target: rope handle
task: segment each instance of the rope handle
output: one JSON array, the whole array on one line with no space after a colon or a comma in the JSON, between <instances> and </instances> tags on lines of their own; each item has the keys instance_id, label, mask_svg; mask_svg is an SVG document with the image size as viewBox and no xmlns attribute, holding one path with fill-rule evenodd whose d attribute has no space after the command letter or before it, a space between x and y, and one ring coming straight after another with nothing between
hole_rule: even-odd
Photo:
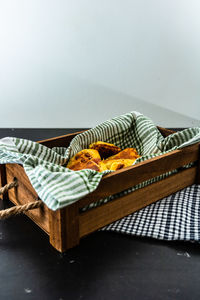
<instances>
[{"instance_id":1,"label":"rope handle","mask_svg":"<svg viewBox=\"0 0 200 300\"><path fill-rule=\"evenodd\" d=\"M0 220L8 218L19 214L24 213L29 210L35 209L40 207L44 204L43 203L41 200L37 200L37 201L26 203L28 204L14 206L10 208L3 210L0 211ZM7 193L9 189L13 188L18 186L18 183L16 179L14 181L5 185L4 187L0 188L0 195Z\"/></svg>"}]
</instances>

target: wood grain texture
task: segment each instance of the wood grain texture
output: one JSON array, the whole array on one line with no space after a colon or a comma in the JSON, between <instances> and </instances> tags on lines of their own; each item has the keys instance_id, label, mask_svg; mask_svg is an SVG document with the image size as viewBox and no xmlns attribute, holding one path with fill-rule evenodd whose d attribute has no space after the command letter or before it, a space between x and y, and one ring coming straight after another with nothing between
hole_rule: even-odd
<instances>
[{"instance_id":1,"label":"wood grain texture","mask_svg":"<svg viewBox=\"0 0 200 300\"><path fill-rule=\"evenodd\" d=\"M65 213L64 209L59 209L61 210L53 211L51 210L49 213L49 240L51 245L57 250L61 252L64 252L66 247L66 243L65 238L66 234L65 223Z\"/></svg>"},{"instance_id":2,"label":"wood grain texture","mask_svg":"<svg viewBox=\"0 0 200 300\"><path fill-rule=\"evenodd\" d=\"M9 196L9 200L16 205L20 205L24 204L38 200L38 196L36 192L32 186L22 166L21 166L17 164L6 164L7 183L8 182L12 182L14 178L16 178L18 182L18 186L17 187L10 190L9 190L8 194ZM42 208L39 208L26 212L26 215L29 217L39 226L47 233L49 233L49 211L48 207L44 204Z\"/></svg>"},{"instance_id":3,"label":"wood grain texture","mask_svg":"<svg viewBox=\"0 0 200 300\"><path fill-rule=\"evenodd\" d=\"M63 252L70 248L71 248L79 244L80 235L79 234L79 214L77 202L62 209L55 211L50 210L49 217L50 238L50 242L52 246L58 250L58 251Z\"/></svg>"},{"instance_id":4,"label":"wood grain texture","mask_svg":"<svg viewBox=\"0 0 200 300\"><path fill-rule=\"evenodd\" d=\"M149 185L141 189L139 189L131 193L120 198L116 199L98 207L85 212L80 215L80 238L102 227L126 216L150 204L159 200L188 186L193 184L195 182L197 166L181 171L180 172L160 181Z\"/></svg>"},{"instance_id":5,"label":"wood grain texture","mask_svg":"<svg viewBox=\"0 0 200 300\"><path fill-rule=\"evenodd\" d=\"M85 197L79 200L79 207L81 208L93 202L107 197L127 189L145 181L165 173L181 167L187 164L198 160L198 153L199 145L195 144L184 148L180 150L176 150L171 152L145 161L124 169L119 170L104 176L96 190Z\"/></svg>"}]
</instances>

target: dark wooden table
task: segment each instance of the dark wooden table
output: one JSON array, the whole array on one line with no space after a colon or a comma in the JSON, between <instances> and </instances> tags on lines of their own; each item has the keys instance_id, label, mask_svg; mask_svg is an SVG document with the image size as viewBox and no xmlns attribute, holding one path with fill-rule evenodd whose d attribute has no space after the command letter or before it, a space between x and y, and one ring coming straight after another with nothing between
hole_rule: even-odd
<instances>
[{"instance_id":1,"label":"dark wooden table","mask_svg":"<svg viewBox=\"0 0 200 300\"><path fill-rule=\"evenodd\" d=\"M200 245L196 243L182 242L170 242L106 232L97 232L81 240L80 245L63 254L56 252L49 243L48 236L29 219L25 216L19 216L0 222L0 300L8 299L21 300L26 299L49 300L54 299L59 300L63 299L76 300L80 299L91 300L107 300L158 299L181 299L200 299ZM43 139L68 133L77 130L69 129L21 129L17 130L5 129L0 129L0 137L7 136L15 136L35 140Z\"/></svg>"}]
</instances>

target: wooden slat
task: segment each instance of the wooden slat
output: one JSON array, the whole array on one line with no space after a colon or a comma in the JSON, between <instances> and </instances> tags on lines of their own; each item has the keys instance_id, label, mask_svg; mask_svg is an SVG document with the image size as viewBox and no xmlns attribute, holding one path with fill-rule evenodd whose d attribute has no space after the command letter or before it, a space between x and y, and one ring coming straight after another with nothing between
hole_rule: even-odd
<instances>
[{"instance_id":1,"label":"wooden slat","mask_svg":"<svg viewBox=\"0 0 200 300\"><path fill-rule=\"evenodd\" d=\"M68 147L71 141L76 135L81 133L85 131L85 130L82 131L73 133L57 137L52 138L39 141L37 142L43 144L45 146L50 147L48 148L59 147Z\"/></svg>"},{"instance_id":2,"label":"wooden slat","mask_svg":"<svg viewBox=\"0 0 200 300\"><path fill-rule=\"evenodd\" d=\"M197 166L181 171L178 173L160 181L143 188L135 191L127 195L117 199L109 202L103 205L85 212L80 215L80 238L102 227L115 221L140 209L167 196L180 190L194 183L196 178Z\"/></svg>"},{"instance_id":3,"label":"wooden slat","mask_svg":"<svg viewBox=\"0 0 200 300\"><path fill-rule=\"evenodd\" d=\"M17 187L10 190L9 190L8 194L9 196L9 200L16 205L20 205L35 201L39 198L36 192L32 186L22 166L21 166L17 164L6 164L7 183L12 182L14 177L17 178L18 182L18 186ZM26 215L29 217L39 226L47 233L49 233L49 218L48 216L49 210L45 204L44 204L42 208L39 208L26 212Z\"/></svg>"},{"instance_id":4,"label":"wooden slat","mask_svg":"<svg viewBox=\"0 0 200 300\"><path fill-rule=\"evenodd\" d=\"M50 242L54 248L56 248L58 251L63 252L70 248L71 248L79 244L79 238L80 240L79 231L79 212L78 208L77 203L75 203L71 205L62 209L56 211L52 211L50 210L49 220L50 236Z\"/></svg>"},{"instance_id":5,"label":"wooden slat","mask_svg":"<svg viewBox=\"0 0 200 300\"><path fill-rule=\"evenodd\" d=\"M66 219L65 218L65 214L64 209L61 209L54 212L55 211L49 211L49 230L50 234L49 235L49 240L52 246L56 249L61 252L65 251L65 246L66 244L65 239L66 233L65 226L63 226Z\"/></svg>"},{"instance_id":6,"label":"wooden slat","mask_svg":"<svg viewBox=\"0 0 200 300\"><path fill-rule=\"evenodd\" d=\"M187 164L198 160L198 149L199 145L196 144L180 150L176 150L171 152L145 161L130 167L123 169L119 170L104 176L96 190L85 197L79 200L79 207L81 208L91 203L107 197L111 195L122 191L134 186L147 180L181 167Z\"/></svg>"}]
</instances>

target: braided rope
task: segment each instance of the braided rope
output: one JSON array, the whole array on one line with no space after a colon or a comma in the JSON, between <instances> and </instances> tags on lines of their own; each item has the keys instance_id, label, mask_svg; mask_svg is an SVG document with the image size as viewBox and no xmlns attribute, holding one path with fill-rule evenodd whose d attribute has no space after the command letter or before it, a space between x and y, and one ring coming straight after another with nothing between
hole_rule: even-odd
<instances>
[{"instance_id":1,"label":"braided rope","mask_svg":"<svg viewBox=\"0 0 200 300\"><path fill-rule=\"evenodd\" d=\"M41 200L37 200L37 201L32 202L22 205L13 206L13 207L4 210L0 210L0 220L5 219L11 216L14 216L19 214L24 213L29 210L38 208L42 206L43 206L43 202ZM0 195L3 194L7 193L9 189L10 189L17 186L18 184L17 180L14 180L14 181L10 183L5 185L4 187L0 188Z\"/></svg>"},{"instance_id":2,"label":"braided rope","mask_svg":"<svg viewBox=\"0 0 200 300\"><path fill-rule=\"evenodd\" d=\"M0 189L0 195L7 193L9 189L10 189L17 186L18 184L17 180L15 180L12 182L7 184L1 188Z\"/></svg>"},{"instance_id":3,"label":"braided rope","mask_svg":"<svg viewBox=\"0 0 200 300\"><path fill-rule=\"evenodd\" d=\"M22 205L14 206L10 208L3 210L0 211L0 219L5 219L11 216L14 216L19 214L24 213L29 210L38 208L42 206L43 204L42 200L39 200L32 202Z\"/></svg>"}]
</instances>

